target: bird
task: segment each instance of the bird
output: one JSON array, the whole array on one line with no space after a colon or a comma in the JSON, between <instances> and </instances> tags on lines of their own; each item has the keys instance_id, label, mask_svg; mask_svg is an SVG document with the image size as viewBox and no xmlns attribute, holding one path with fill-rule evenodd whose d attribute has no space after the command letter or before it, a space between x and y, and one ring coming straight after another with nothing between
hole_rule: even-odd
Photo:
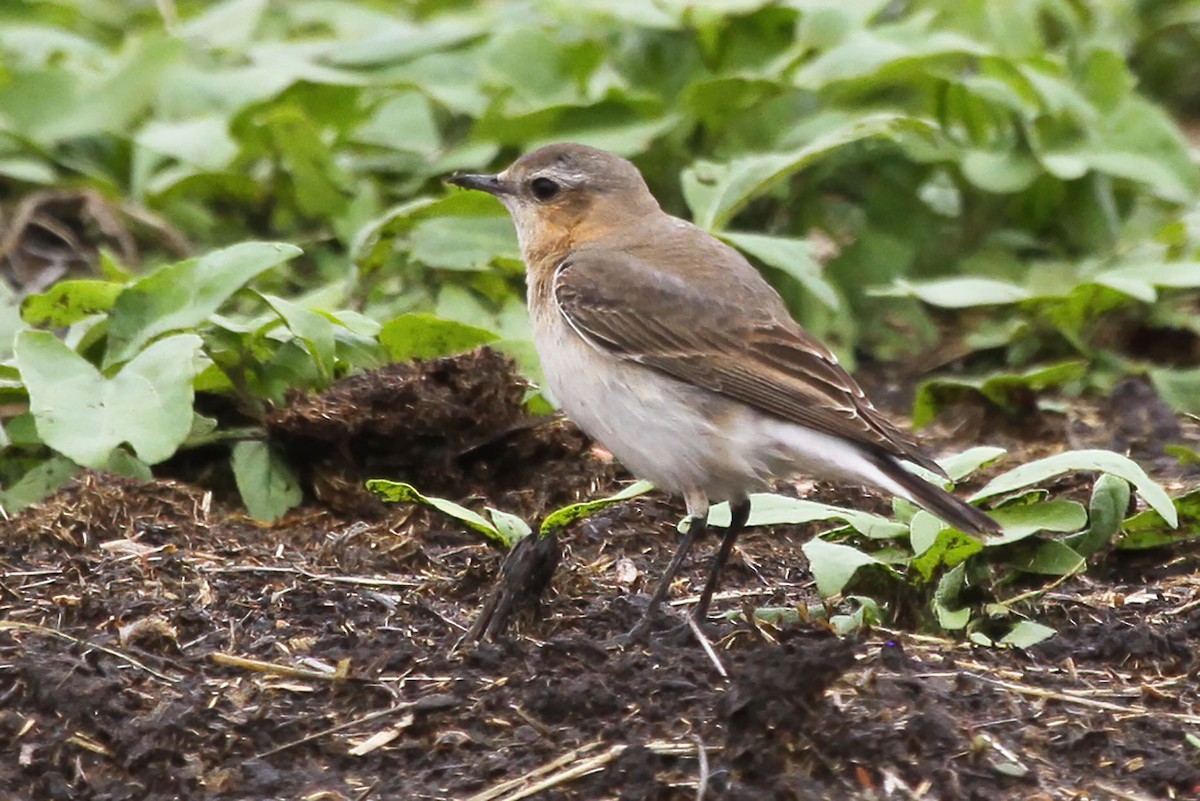
<instances>
[{"instance_id":1,"label":"bird","mask_svg":"<svg viewBox=\"0 0 1200 801\"><path fill-rule=\"evenodd\" d=\"M908 500L967 534L985 535L1001 529L988 515L906 468L906 461L944 477L945 473L921 446L880 412L830 350L796 323L779 294L739 251L695 225L663 211L635 164L617 155L581 144L559 143L535 149L497 174L456 173L445 180L458 187L490 193L502 203L513 221L526 270L527 301L534 342L550 394L569 419L611 453L631 473L684 500L687 513L677 548L630 639L645 634L694 544L704 536L710 504L728 500L732 514L693 614L697 622L706 619L721 571L750 515L750 494L795 475L866 485Z\"/></svg>"}]
</instances>

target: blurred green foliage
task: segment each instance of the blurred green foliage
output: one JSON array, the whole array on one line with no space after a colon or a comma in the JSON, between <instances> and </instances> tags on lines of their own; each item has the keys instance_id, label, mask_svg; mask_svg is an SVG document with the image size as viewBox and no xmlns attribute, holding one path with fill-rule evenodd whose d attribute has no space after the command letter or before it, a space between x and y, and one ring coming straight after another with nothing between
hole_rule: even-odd
<instances>
[{"instance_id":1,"label":"blurred green foliage","mask_svg":"<svg viewBox=\"0 0 1200 801\"><path fill-rule=\"evenodd\" d=\"M1200 171L1183 127L1196 98L1200 3L1145 0L792 0L457 2L450 0L223 0L10 0L0 8L0 202L11 211L41 189L91 194L89 224L114 241L140 244L87 254L95 274L49 288L0 281L0 399L20 404L38 393L11 348L19 331L30 326L67 328L66 346L114 387L158 337L198 334L203 342L192 373L195 393L229 397L250 417L289 388L319 388L353 368L493 339L536 374L523 305L522 269L512 228L493 199L447 190L438 179L453 170L498 167L540 144L570 139L612 150L635 160L668 210L697 220L762 266L802 322L851 362L858 353L884 359L927 352L949 329L970 375L923 389L923 421L950 391L976 391L995 401L1029 375L1048 386L1042 366L1082 361L1087 369L1061 378L1077 389L1129 372L1150 372L1176 405L1193 404L1200 380L1189 366L1129 349L1112 325L1200 333L1195 287L1200 286ZM31 497L31 482L61 480L61 462L47 462L48 422L15 417L4 427L6 504ZM263 263L258 254L228 249L250 239L293 243L304 254ZM228 272L207 277L177 255L181 242L209 258L236 257ZM19 214L11 213L0 256L20 251ZM194 420L187 443L221 436ZM429 314L473 328L414 325ZM280 465L244 449L240 465ZM239 486L268 486L269 478L240 475ZM129 467L138 459L120 445L117 460Z\"/></svg>"}]
</instances>

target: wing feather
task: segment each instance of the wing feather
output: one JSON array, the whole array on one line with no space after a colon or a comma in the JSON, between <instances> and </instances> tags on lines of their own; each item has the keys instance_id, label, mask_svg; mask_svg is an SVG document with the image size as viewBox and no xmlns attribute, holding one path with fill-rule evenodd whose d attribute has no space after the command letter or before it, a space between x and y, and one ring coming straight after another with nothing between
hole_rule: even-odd
<instances>
[{"instance_id":1,"label":"wing feather","mask_svg":"<svg viewBox=\"0 0 1200 801\"><path fill-rule=\"evenodd\" d=\"M880 414L828 349L801 329L787 314L777 296L765 284L771 304L748 304L745 298L704 296L690 283L631 255L588 252L570 256L555 269L551 291L555 304L569 325L595 346L688 383L709 389L788 421L906 459L940 473L940 469L911 438Z\"/></svg>"}]
</instances>

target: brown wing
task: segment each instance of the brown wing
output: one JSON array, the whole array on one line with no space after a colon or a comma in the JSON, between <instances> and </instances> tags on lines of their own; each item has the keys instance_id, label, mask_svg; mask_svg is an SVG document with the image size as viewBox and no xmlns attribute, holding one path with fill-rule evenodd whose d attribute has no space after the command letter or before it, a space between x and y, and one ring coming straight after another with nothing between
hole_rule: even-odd
<instances>
[{"instance_id":1,"label":"brown wing","mask_svg":"<svg viewBox=\"0 0 1200 801\"><path fill-rule=\"evenodd\" d=\"M882 416L826 347L802 330L785 312L777 296L763 283L761 292L745 292L746 284L731 284L730 296L716 297L702 293L679 276L659 270L634 256L583 252L569 257L555 271L551 292L559 310L574 330L594 345L688 383L715 391L791 422L903 458L940 473L941 469L916 443Z\"/></svg>"}]
</instances>

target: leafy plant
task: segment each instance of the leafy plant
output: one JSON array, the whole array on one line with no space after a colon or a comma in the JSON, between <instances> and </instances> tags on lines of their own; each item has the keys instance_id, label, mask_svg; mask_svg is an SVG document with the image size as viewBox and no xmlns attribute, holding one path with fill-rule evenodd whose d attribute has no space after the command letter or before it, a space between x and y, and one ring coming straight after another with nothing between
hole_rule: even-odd
<instances>
[{"instance_id":1,"label":"leafy plant","mask_svg":"<svg viewBox=\"0 0 1200 801\"><path fill-rule=\"evenodd\" d=\"M1130 459L1110 451L1071 451L1025 464L998 475L972 496L972 501L996 500L989 512L1003 527L1001 534L982 541L949 527L931 515L899 501L895 519L772 494L753 495L749 525L801 524L835 519L840 523L801 546L820 595L834 599L854 588L855 606L861 608L863 597L871 600L877 617L885 619L897 585L924 606L927 623L945 630L965 630L977 641L1023 647L1053 633L1052 629L1019 617L1019 600L1037 596L1037 589L1006 600L998 598L1007 586L1041 575L1056 581L1085 569L1089 557L1106 547L1146 547L1180 541L1192 535L1186 531L1167 533L1178 525L1180 516L1195 513L1190 495L1174 501ZM1076 470L1097 473L1088 508L1073 500L1049 499L1041 484ZM1003 454L998 448L976 448L945 461L943 466L956 481ZM1126 518L1131 488L1151 507L1148 511ZM713 508L709 523L720 528L730 523L727 503ZM886 582L862 581L868 571ZM968 601L968 588L978 600Z\"/></svg>"},{"instance_id":2,"label":"leafy plant","mask_svg":"<svg viewBox=\"0 0 1200 801\"><path fill-rule=\"evenodd\" d=\"M382 326L354 312L327 312L248 288L251 282L301 254L294 246L245 242L201 257L164 266L141 277L68 281L26 298L4 391L11 402L28 404L28 410L5 425L5 479L9 484L0 499L6 509L14 512L64 482L78 466L149 478L152 466L170 459L183 449L222 442L229 443L232 473L251 515L264 521L277 518L301 501L302 493L290 466L268 441L260 422L269 404L291 389L321 389L351 370L383 363L387 353L430 356L463 351L492 335L448 320L413 326L412 315L403 315ZM242 425L221 424L196 410L199 397L223 396L241 410ZM52 324L66 328L65 338L27 325Z\"/></svg>"},{"instance_id":3,"label":"leafy plant","mask_svg":"<svg viewBox=\"0 0 1200 801\"><path fill-rule=\"evenodd\" d=\"M617 4L466 4L437 0L386 8L372 1L46 4L19 0L0 11L0 202L11 225L0 250L11 266L43 263L72 265L57 283L14 268L0 284L0 396L7 411L0 437L0 502L11 510L35 499L80 463L144 475L182 449L225 442L242 494L256 517L276 517L298 499L288 468L257 427L265 409L292 389L320 388L352 370L489 343L510 353L536 378L517 242L503 211L491 198L445 190L439 179L454 169L496 167L543 143L572 139L633 158L668 211L693 219L759 264L803 323L851 365L860 353L884 360L922 351L948 332L967 373L933 378L919 392L915 417L923 424L964 393L1002 405L1046 390L1085 391L1124 373L1145 374L1177 410L1194 412L1194 365L1126 349L1121 326L1200 333L1194 312L1200 260L1200 175L1181 127L1140 86L1186 109L1167 77L1184 69L1154 49L1155 41L1195 38L1195 19L1131 0L1082 5L1045 0L956 4L936 0ZM201 413L215 397L234 419ZM132 403L145 407L145 430L136 430ZM104 433L85 444L82 430Z\"/></svg>"},{"instance_id":4,"label":"leafy plant","mask_svg":"<svg viewBox=\"0 0 1200 801\"><path fill-rule=\"evenodd\" d=\"M480 534L503 550L511 549L517 542L531 534L533 530L530 523L512 514L488 507L486 517L452 501L423 495L409 484L381 479L367 481L367 488L389 503L415 503L427 506L460 521L468 528ZM572 504L560 508L545 516L538 528L538 537L545 537L617 503L645 494L653 488L648 482L639 481L610 496L600 499Z\"/></svg>"}]
</instances>

